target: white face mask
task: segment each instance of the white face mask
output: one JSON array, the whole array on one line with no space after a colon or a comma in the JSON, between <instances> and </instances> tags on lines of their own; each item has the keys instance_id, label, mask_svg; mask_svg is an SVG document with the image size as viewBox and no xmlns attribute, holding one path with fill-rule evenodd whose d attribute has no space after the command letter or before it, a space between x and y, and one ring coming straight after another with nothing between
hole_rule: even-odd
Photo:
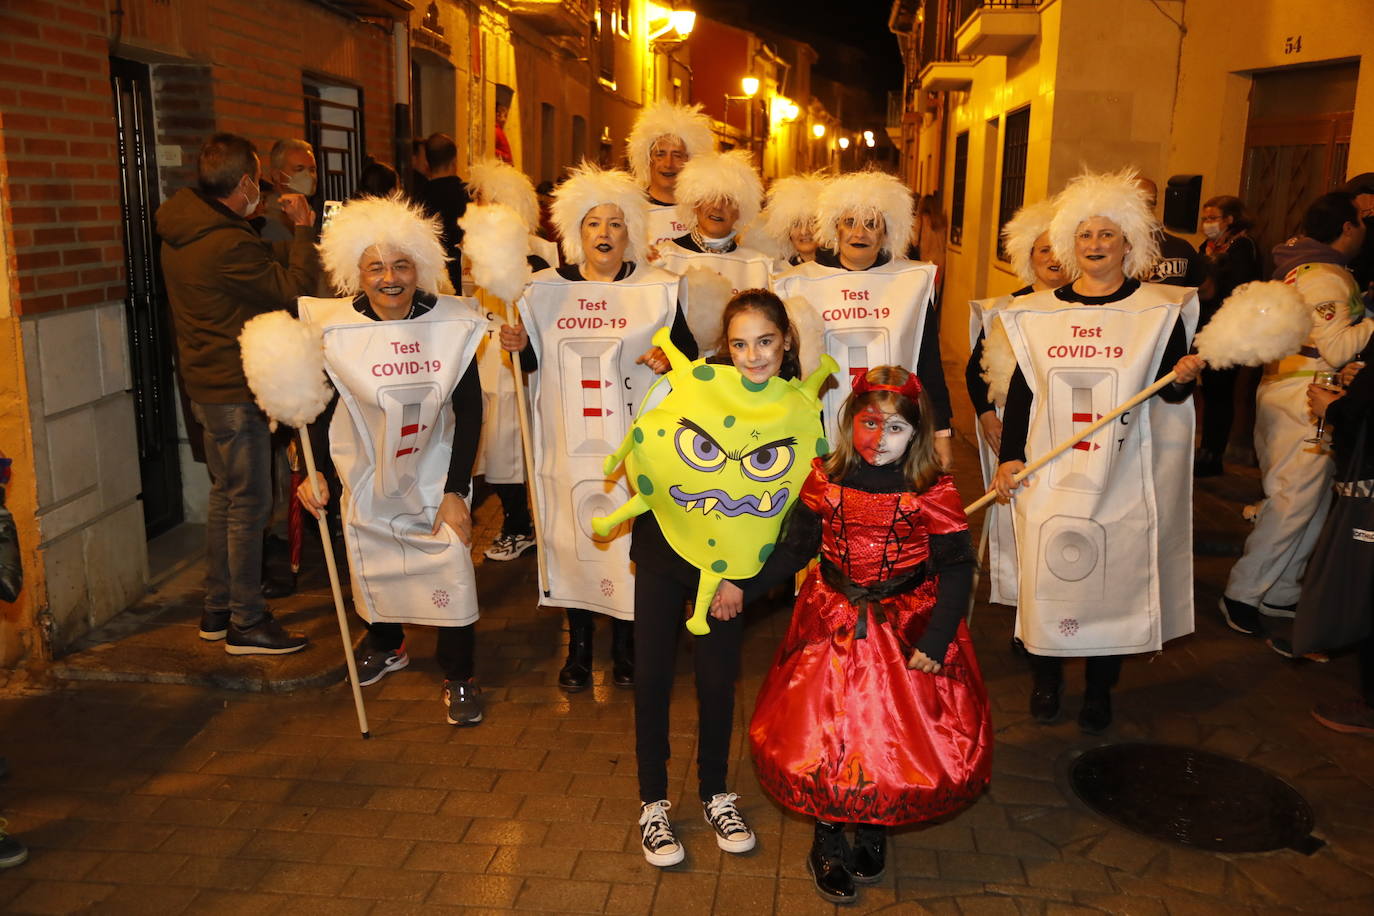
<instances>
[{"instance_id":1,"label":"white face mask","mask_svg":"<svg viewBox=\"0 0 1374 916\"><path fill-rule=\"evenodd\" d=\"M1222 233L1222 226L1216 222L1204 222L1202 225L1202 231L1206 238L1214 240L1220 237Z\"/></svg>"},{"instance_id":2,"label":"white face mask","mask_svg":"<svg viewBox=\"0 0 1374 916\"><path fill-rule=\"evenodd\" d=\"M245 218L250 218L257 209L261 200L261 192L257 182L250 179L249 182L253 189L254 194L250 200L245 193L245 198L246 206L244 211L241 215Z\"/></svg>"},{"instance_id":3,"label":"white face mask","mask_svg":"<svg viewBox=\"0 0 1374 916\"><path fill-rule=\"evenodd\" d=\"M316 178L308 171L303 170L292 175L286 183L287 188L306 197L310 197L314 195L316 188Z\"/></svg>"}]
</instances>

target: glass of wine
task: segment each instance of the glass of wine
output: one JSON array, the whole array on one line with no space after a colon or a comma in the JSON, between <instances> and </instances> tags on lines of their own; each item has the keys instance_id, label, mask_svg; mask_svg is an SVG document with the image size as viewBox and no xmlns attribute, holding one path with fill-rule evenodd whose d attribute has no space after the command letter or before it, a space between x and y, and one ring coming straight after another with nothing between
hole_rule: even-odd
<instances>
[{"instance_id":1,"label":"glass of wine","mask_svg":"<svg viewBox=\"0 0 1374 916\"><path fill-rule=\"evenodd\" d=\"M1313 384L1326 389L1336 391L1342 390L1339 383L1340 373L1335 371L1315 371L1313 379ZM1316 429L1314 437L1303 440L1308 443L1321 444L1324 440L1324 416L1316 418Z\"/></svg>"}]
</instances>

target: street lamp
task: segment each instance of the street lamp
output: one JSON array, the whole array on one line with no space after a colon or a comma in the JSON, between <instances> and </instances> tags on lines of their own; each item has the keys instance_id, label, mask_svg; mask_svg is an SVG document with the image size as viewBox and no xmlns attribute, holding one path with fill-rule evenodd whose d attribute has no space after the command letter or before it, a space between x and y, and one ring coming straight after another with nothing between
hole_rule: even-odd
<instances>
[{"instance_id":1,"label":"street lamp","mask_svg":"<svg viewBox=\"0 0 1374 916\"><path fill-rule=\"evenodd\" d=\"M826 132L826 126L822 123L815 123L812 128L812 133L815 138L820 139L824 137Z\"/></svg>"},{"instance_id":2,"label":"street lamp","mask_svg":"<svg viewBox=\"0 0 1374 916\"><path fill-rule=\"evenodd\" d=\"M866 146L872 149L875 145L875 138L873 133L870 129L863 131L863 138Z\"/></svg>"},{"instance_id":3,"label":"street lamp","mask_svg":"<svg viewBox=\"0 0 1374 916\"><path fill-rule=\"evenodd\" d=\"M755 97L760 87L760 82L757 77L747 76L741 79L741 86L745 97L751 99Z\"/></svg>"},{"instance_id":4,"label":"street lamp","mask_svg":"<svg viewBox=\"0 0 1374 916\"><path fill-rule=\"evenodd\" d=\"M837 141L840 150L843 151L848 149L850 145L850 139L846 136L840 136Z\"/></svg>"}]
</instances>

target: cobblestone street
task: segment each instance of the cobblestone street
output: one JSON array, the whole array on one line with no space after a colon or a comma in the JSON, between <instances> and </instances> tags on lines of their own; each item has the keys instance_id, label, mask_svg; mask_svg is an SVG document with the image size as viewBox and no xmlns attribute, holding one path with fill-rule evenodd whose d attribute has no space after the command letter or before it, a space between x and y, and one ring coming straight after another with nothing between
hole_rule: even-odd
<instances>
[{"instance_id":1,"label":"cobblestone street","mask_svg":"<svg viewBox=\"0 0 1374 916\"><path fill-rule=\"evenodd\" d=\"M615 913L803 913L833 910L815 895L803 864L812 825L776 806L758 787L742 739L755 694L789 616L783 603L751 613L737 713L732 783L760 839L754 853L735 857L718 851L694 801L695 711L684 635L674 710L670 800L689 856L682 866L659 871L638 852L631 692L609 686L609 637L597 643L598 687L571 697L553 686L563 647L561 616L533 606L534 554L509 564L482 563L479 669L489 706L481 727L457 730L444 723L431 633L415 631L411 666L364 690L373 740L360 740L346 684L273 695L173 684L76 681L41 675L11 680L0 706L0 733L12 773L0 787L2 813L32 851L28 863L0 874L0 909L16 913L370 913L520 911ZM1038 727L1026 715L1029 675L1009 650L1010 612L979 603L973 629L994 707L997 742L992 788L976 805L948 823L896 833L887 878L861 892L857 911L1007 914L1105 912L1142 914L1363 913L1374 911L1374 742L1329 732L1308 716L1312 701L1353 691L1352 658L1325 665L1289 662L1226 629L1214 607L1225 573L1244 535L1238 508L1258 490L1252 471L1198 487L1197 632L1156 656L1129 660L1116 698L1117 722L1102 740L1081 736L1075 724L1080 677L1070 665L1064 723ZM1101 742L1144 739L1205 748L1257 764L1292 782L1312 803L1324 848L1314 854L1215 855L1144 840L1094 815L1073 798L1063 776L1073 754ZM194 589L153 623L165 640L194 641ZM289 607L332 618L326 586L313 579ZM972 497L973 452L962 446L958 478ZM308 649L332 665L339 651L336 635ZM492 533L495 499L479 512L479 545ZM195 645L208 663L226 664L218 647Z\"/></svg>"}]
</instances>

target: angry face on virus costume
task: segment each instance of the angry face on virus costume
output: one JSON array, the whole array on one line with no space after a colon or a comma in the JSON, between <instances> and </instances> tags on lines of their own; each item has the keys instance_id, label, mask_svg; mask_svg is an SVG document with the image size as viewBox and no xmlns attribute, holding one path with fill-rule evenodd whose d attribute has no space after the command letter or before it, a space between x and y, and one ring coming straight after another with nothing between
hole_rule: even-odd
<instances>
[{"instance_id":1,"label":"angry face on virus costume","mask_svg":"<svg viewBox=\"0 0 1374 916\"><path fill-rule=\"evenodd\" d=\"M641 415L619 449L605 462L608 475L622 462L638 494L611 515L592 522L599 534L638 514L651 510L672 549L702 572L695 613L687 628L698 635L709 632L703 617L721 578L746 578L757 573L777 542L780 522L810 470L811 459L827 451L819 418L818 389L836 365L824 356L821 369L803 381L770 378L756 383L731 366L691 362L671 345L666 330L655 334L655 343L666 351L674 369L664 378L672 390L657 406Z\"/></svg>"}]
</instances>

